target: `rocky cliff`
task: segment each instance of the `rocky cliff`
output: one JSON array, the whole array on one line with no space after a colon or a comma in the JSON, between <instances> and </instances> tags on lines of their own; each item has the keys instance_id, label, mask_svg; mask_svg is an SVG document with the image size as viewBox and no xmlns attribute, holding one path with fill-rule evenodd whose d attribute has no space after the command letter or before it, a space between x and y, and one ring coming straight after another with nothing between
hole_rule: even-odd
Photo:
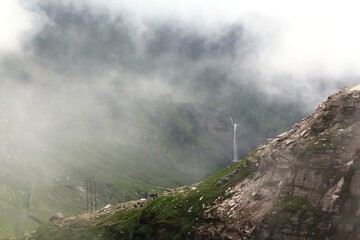
<instances>
[{"instance_id":1,"label":"rocky cliff","mask_svg":"<svg viewBox=\"0 0 360 240\"><path fill-rule=\"evenodd\" d=\"M249 159L248 164L255 166L258 170L245 180L227 190L231 197L214 205L205 214L206 218L213 219L212 225L197 227L198 239L210 239L214 238L225 239L360 239L360 120L360 86L355 87L343 89L338 93L329 97L327 101L321 104L312 114L293 126L291 130L271 139L264 145L259 147L255 155ZM226 182L228 176L218 182L218 184Z\"/></svg>"}]
</instances>

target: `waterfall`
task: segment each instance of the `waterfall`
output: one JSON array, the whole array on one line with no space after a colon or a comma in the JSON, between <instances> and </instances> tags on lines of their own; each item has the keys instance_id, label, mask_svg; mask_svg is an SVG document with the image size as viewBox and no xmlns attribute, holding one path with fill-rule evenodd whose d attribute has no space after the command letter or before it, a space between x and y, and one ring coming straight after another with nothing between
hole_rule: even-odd
<instances>
[{"instance_id":1,"label":"waterfall","mask_svg":"<svg viewBox=\"0 0 360 240\"><path fill-rule=\"evenodd\" d=\"M233 143L234 157L233 162L237 162L238 160L238 154L237 150L236 137L237 124L235 123L231 117L230 118L231 122L233 126Z\"/></svg>"},{"instance_id":2,"label":"waterfall","mask_svg":"<svg viewBox=\"0 0 360 240\"><path fill-rule=\"evenodd\" d=\"M234 129L233 134L233 141L234 153L234 157L233 161L236 162L238 161L238 154L237 150L236 137L236 133L237 125L235 122L233 125Z\"/></svg>"}]
</instances>

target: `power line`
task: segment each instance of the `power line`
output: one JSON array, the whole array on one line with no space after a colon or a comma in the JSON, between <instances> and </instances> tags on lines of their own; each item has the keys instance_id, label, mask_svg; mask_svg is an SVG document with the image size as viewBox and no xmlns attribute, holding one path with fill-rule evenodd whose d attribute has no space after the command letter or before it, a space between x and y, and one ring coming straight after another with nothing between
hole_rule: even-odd
<instances>
[{"instance_id":1,"label":"power line","mask_svg":"<svg viewBox=\"0 0 360 240\"><path fill-rule=\"evenodd\" d=\"M97 211L97 192L96 183L96 179L91 179L93 180L87 180L86 183L86 202L87 200L86 206L87 212L90 212Z\"/></svg>"}]
</instances>

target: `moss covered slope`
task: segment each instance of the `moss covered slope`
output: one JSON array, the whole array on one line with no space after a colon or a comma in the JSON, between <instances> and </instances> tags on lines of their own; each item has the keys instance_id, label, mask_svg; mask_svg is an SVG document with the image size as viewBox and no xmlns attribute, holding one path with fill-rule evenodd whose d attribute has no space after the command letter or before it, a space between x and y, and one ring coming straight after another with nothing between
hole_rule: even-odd
<instances>
[{"instance_id":1,"label":"moss covered slope","mask_svg":"<svg viewBox=\"0 0 360 240\"><path fill-rule=\"evenodd\" d=\"M59 228L49 224L42 226L33 237L33 239L45 240L48 239L185 239L194 235L194 227L206 224L211 224L211 220L203 218L204 212L209 209L219 199L223 199L229 197L226 193L226 189L240 182L255 171L255 169L246 165L247 157L244 160L220 171L206 180L195 186L178 189L171 194L163 195L156 199L147 201L144 207L140 208L128 208L116 211L107 216L103 216L94 220L88 222L80 227L70 226ZM232 173L230 178L225 182L218 182L230 173Z\"/></svg>"}]
</instances>

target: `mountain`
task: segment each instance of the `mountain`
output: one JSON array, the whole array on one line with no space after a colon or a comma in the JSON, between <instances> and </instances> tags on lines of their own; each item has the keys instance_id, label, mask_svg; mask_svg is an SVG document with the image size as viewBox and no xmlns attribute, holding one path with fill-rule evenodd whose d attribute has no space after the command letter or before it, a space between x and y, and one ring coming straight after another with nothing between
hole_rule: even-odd
<instances>
[{"instance_id":1,"label":"mountain","mask_svg":"<svg viewBox=\"0 0 360 240\"><path fill-rule=\"evenodd\" d=\"M46 131L39 131L35 136L33 123L29 123L30 127L18 123L5 115L0 122L1 137L0 142L0 223L0 237L10 236L34 229L46 221L54 212L61 211L65 214L78 214L86 209L86 180L97 179L98 206L139 198L149 192L158 192L168 187L173 187L198 181L214 171L227 165L232 161L232 126L228 114L205 105L182 103L152 103L148 101L145 106L135 102L126 102L127 113L121 111L122 106L115 103L111 105L113 112L107 113L115 116L107 118L91 115L82 116L72 112L63 112L57 108L57 118L62 121L51 122L57 126L45 126ZM34 124L38 123L39 118L34 116ZM55 135L51 129L59 129ZM92 109L96 114L98 110Z\"/></svg>"},{"instance_id":2,"label":"mountain","mask_svg":"<svg viewBox=\"0 0 360 240\"><path fill-rule=\"evenodd\" d=\"M209 101L178 101L167 95L153 96L149 93L137 95L120 88L112 89L101 81L86 84L46 81L29 81L24 83L17 80L1 87L0 150L0 237L22 235L24 231L32 231L45 222L54 213L60 211L67 215L76 215L86 210L86 182L93 178L97 180L98 201L99 207L139 198L150 192L161 192L165 189L198 182L231 163L233 159L233 127L231 123L230 114L238 125L237 133L239 156L244 157L246 153L268 137L275 135L291 124L294 117L286 113L295 113L297 117L301 111L285 103L275 104L261 100L261 95L235 86L229 102L240 101L237 107L213 104Z\"/></svg>"},{"instance_id":3,"label":"mountain","mask_svg":"<svg viewBox=\"0 0 360 240\"><path fill-rule=\"evenodd\" d=\"M350 88L345 88L330 97L316 109L314 113L294 125L291 130L269 140L241 161L222 170L199 184L172 190L153 200L148 200L139 206L136 202L122 204L104 209L91 216L85 214L70 218L61 219L43 226L33 235L33 239L244 239L359 239L360 235L359 219L360 205L360 188L359 184L360 160L359 140L360 128L360 85Z\"/></svg>"},{"instance_id":4,"label":"mountain","mask_svg":"<svg viewBox=\"0 0 360 240\"><path fill-rule=\"evenodd\" d=\"M99 9L87 1L36 1L25 8L40 16L33 33L24 37L21 52L1 53L0 73L0 237L6 237L33 230L46 221L54 212L62 211L66 216L79 214L86 208L85 197L86 181L97 179L98 201L99 207L139 198L150 192L161 192L166 189L200 181L232 162L232 129L230 115L238 125L237 131L239 156L243 157L266 139L284 131L296 121L309 112L307 107L335 87L355 80L312 80L311 89L318 94L313 98L302 98L313 92L306 87L291 95L277 88L268 87L269 83L266 77L259 75L258 67L252 65L253 59L259 56L258 42L250 37L241 21L209 29L175 21L138 19L124 9L116 11ZM283 87L289 90L293 84L288 84Z\"/></svg>"}]
</instances>

